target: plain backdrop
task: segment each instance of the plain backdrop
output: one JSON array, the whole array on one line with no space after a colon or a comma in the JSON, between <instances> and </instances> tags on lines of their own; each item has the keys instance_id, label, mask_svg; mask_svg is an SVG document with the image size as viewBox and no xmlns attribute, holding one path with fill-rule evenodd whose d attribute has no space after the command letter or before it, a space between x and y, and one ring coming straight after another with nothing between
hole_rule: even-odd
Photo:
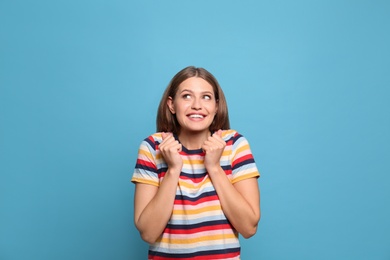
<instances>
[{"instance_id":1,"label":"plain backdrop","mask_svg":"<svg viewBox=\"0 0 390 260\"><path fill-rule=\"evenodd\" d=\"M147 245L140 238L133 224L133 199L134 185L130 182L140 142L155 131L155 114L163 91L174 74L188 65L204 67L217 77L227 97L232 128L237 130L249 140L260 172L262 218L256 235L248 240L242 239L242 259L286 260L291 259L390 259L390 2L385 0L359 1L338 0L256 1L202 0L198 1L50 0L0 0L0 260L49 259L119 259L146 259Z\"/></svg>"}]
</instances>

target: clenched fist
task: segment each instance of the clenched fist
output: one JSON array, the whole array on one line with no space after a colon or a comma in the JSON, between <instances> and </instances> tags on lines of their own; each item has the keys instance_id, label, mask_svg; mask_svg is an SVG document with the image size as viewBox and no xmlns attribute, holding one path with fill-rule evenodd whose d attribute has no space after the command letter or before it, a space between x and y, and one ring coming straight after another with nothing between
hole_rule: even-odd
<instances>
[{"instance_id":1,"label":"clenched fist","mask_svg":"<svg viewBox=\"0 0 390 260\"><path fill-rule=\"evenodd\" d=\"M180 153L182 149L182 145L176 140L175 139L172 133L162 133L162 140L164 140L160 143L159 148L164 159L167 164L169 169L177 170L180 172L182 168L183 164L183 161L181 156Z\"/></svg>"}]
</instances>

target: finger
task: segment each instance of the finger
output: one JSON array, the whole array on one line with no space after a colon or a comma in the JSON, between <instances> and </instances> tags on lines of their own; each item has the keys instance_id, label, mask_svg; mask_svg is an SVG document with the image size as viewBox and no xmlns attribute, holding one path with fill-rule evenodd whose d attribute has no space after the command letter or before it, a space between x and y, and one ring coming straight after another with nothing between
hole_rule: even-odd
<instances>
[{"instance_id":1,"label":"finger","mask_svg":"<svg viewBox=\"0 0 390 260\"><path fill-rule=\"evenodd\" d=\"M202 148L206 151L212 152L211 151L223 149L226 145L226 143L220 138L218 138L214 137L210 139L205 141L204 146Z\"/></svg>"},{"instance_id":2,"label":"finger","mask_svg":"<svg viewBox=\"0 0 390 260\"><path fill-rule=\"evenodd\" d=\"M172 136L172 133L169 132L165 133L167 132L162 132L162 140L165 140L167 137Z\"/></svg>"},{"instance_id":3,"label":"finger","mask_svg":"<svg viewBox=\"0 0 390 260\"><path fill-rule=\"evenodd\" d=\"M219 146L223 145L224 142L222 138L218 135L214 135L210 137L205 141L206 144L206 141L208 145L213 146Z\"/></svg>"},{"instance_id":4,"label":"finger","mask_svg":"<svg viewBox=\"0 0 390 260\"><path fill-rule=\"evenodd\" d=\"M169 150L169 149L173 144L173 143L175 140L169 136L165 136L163 141L159 144L159 148L161 151L165 151Z\"/></svg>"},{"instance_id":5,"label":"finger","mask_svg":"<svg viewBox=\"0 0 390 260\"><path fill-rule=\"evenodd\" d=\"M179 153L182 151L182 145L179 143L177 150Z\"/></svg>"},{"instance_id":6,"label":"finger","mask_svg":"<svg viewBox=\"0 0 390 260\"><path fill-rule=\"evenodd\" d=\"M214 140L219 144L223 146L227 145L225 144L227 143L223 140L222 135L222 130L220 130L214 135L213 136Z\"/></svg>"},{"instance_id":7,"label":"finger","mask_svg":"<svg viewBox=\"0 0 390 260\"><path fill-rule=\"evenodd\" d=\"M211 136L218 136L222 138L222 131L220 128L218 131L214 132L215 133Z\"/></svg>"},{"instance_id":8,"label":"finger","mask_svg":"<svg viewBox=\"0 0 390 260\"><path fill-rule=\"evenodd\" d=\"M172 152L181 151L182 147L182 145L176 140L172 137L166 137L166 138L160 145L160 150L168 151Z\"/></svg>"},{"instance_id":9,"label":"finger","mask_svg":"<svg viewBox=\"0 0 390 260\"><path fill-rule=\"evenodd\" d=\"M176 141L174 137L170 134L168 132L168 135L167 133L161 143L163 145L167 145L175 141Z\"/></svg>"}]
</instances>

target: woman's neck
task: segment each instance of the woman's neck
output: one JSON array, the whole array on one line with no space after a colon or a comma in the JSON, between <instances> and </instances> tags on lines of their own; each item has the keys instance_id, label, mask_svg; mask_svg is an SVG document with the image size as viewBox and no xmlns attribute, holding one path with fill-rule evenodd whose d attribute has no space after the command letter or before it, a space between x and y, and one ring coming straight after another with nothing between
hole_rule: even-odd
<instances>
[{"instance_id":1,"label":"woman's neck","mask_svg":"<svg viewBox=\"0 0 390 260\"><path fill-rule=\"evenodd\" d=\"M189 133L187 132L183 132L179 133L178 137L181 144L185 147L190 150L200 149L201 148L203 144L211 134L210 135L210 131L206 131L208 132L198 132L200 133L194 132Z\"/></svg>"}]
</instances>

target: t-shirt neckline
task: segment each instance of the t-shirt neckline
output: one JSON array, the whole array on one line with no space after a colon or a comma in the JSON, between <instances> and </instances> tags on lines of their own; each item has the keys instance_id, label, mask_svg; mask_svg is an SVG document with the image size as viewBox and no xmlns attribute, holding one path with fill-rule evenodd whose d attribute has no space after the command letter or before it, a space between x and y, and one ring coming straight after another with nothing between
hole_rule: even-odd
<instances>
[{"instance_id":1,"label":"t-shirt neckline","mask_svg":"<svg viewBox=\"0 0 390 260\"><path fill-rule=\"evenodd\" d=\"M173 135L175 139L176 140L181 144L182 144L182 151L187 154L202 154L200 153L204 154L204 152L202 148L194 149L189 149L185 147L180 141L177 135L175 134Z\"/></svg>"}]
</instances>

